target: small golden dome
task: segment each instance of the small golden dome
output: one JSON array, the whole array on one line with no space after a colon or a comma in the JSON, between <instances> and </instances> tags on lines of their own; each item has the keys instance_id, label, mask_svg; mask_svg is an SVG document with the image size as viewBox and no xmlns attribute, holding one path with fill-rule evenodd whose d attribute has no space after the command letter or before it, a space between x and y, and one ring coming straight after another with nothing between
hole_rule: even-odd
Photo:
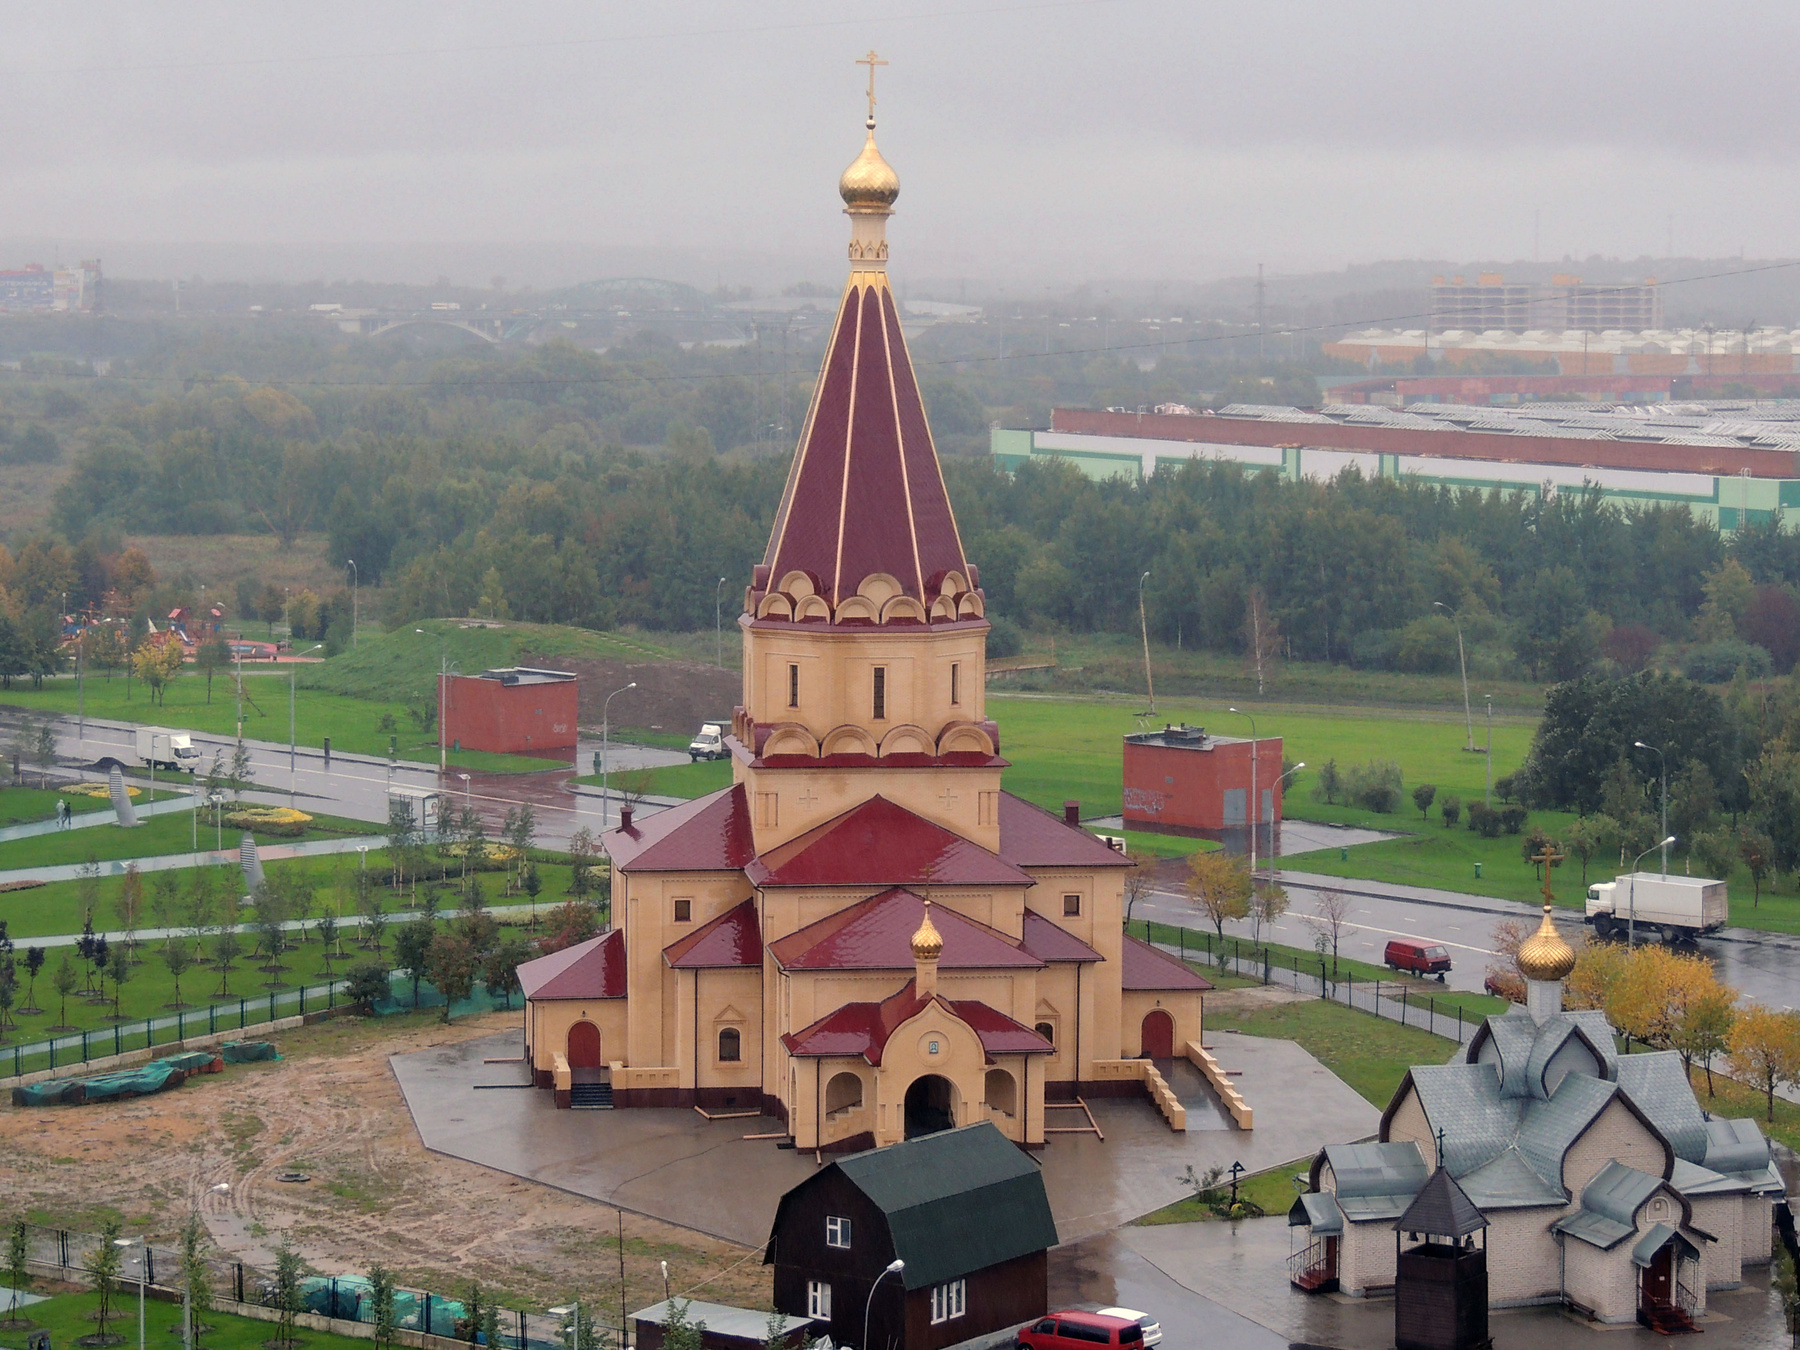
<instances>
[{"instance_id":1,"label":"small golden dome","mask_svg":"<svg viewBox=\"0 0 1800 1350\"><path fill-rule=\"evenodd\" d=\"M899 185L897 175L878 150L874 135L874 122L872 118L867 122L867 138L861 153L841 175L839 193L849 210L864 212L883 212L890 210L898 195Z\"/></svg>"},{"instance_id":2,"label":"small golden dome","mask_svg":"<svg viewBox=\"0 0 1800 1350\"><path fill-rule=\"evenodd\" d=\"M1527 980L1548 982L1566 979L1576 961L1576 954L1557 929L1551 917L1551 906L1545 905L1543 918L1537 931L1522 943L1517 954L1517 966Z\"/></svg>"},{"instance_id":3,"label":"small golden dome","mask_svg":"<svg viewBox=\"0 0 1800 1350\"><path fill-rule=\"evenodd\" d=\"M928 898L924 903L924 915L920 926L911 937L911 949L916 961L936 961L940 956L943 945L943 938L932 922L930 914L931 903Z\"/></svg>"}]
</instances>

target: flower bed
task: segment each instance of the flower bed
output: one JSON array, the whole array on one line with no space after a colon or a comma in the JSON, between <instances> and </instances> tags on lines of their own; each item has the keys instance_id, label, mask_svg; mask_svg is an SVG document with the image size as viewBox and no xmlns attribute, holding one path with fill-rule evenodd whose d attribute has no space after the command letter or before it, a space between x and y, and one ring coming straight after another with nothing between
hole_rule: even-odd
<instances>
[{"instance_id":1,"label":"flower bed","mask_svg":"<svg viewBox=\"0 0 1800 1350\"><path fill-rule=\"evenodd\" d=\"M70 785L66 789L67 795L110 800L110 786L103 782L83 782ZM134 799L142 795L142 789L126 784L125 789L127 796Z\"/></svg>"},{"instance_id":2,"label":"flower bed","mask_svg":"<svg viewBox=\"0 0 1800 1350\"><path fill-rule=\"evenodd\" d=\"M271 808L243 807L226 814L223 823L228 827L260 833L291 837L302 835L314 819L310 814L289 808Z\"/></svg>"}]
</instances>

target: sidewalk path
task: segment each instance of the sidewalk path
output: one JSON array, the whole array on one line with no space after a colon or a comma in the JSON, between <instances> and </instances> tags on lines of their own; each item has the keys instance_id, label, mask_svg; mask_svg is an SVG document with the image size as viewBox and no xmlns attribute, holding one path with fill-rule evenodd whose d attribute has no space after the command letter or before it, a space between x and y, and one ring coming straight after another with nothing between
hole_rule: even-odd
<instances>
[{"instance_id":1,"label":"sidewalk path","mask_svg":"<svg viewBox=\"0 0 1800 1350\"><path fill-rule=\"evenodd\" d=\"M238 865L237 849L233 847L222 852L209 849L196 853L190 851L132 859L107 860L98 863L101 876L122 875L129 864L135 862L140 873L185 869L203 865ZM258 855L264 863L301 857L324 856L353 852L363 848L378 849L387 847L387 837L379 835L310 841L293 845L258 845ZM49 882L78 879L86 863L0 870L0 882L31 880Z\"/></svg>"},{"instance_id":2,"label":"sidewalk path","mask_svg":"<svg viewBox=\"0 0 1800 1350\"><path fill-rule=\"evenodd\" d=\"M116 813L110 806L99 810L74 814L67 827L60 827L54 819L0 828L0 843L62 832L66 829L80 829L117 824ZM191 796L168 799L139 806L134 803L137 816L142 817L194 810L194 801Z\"/></svg>"}]
</instances>

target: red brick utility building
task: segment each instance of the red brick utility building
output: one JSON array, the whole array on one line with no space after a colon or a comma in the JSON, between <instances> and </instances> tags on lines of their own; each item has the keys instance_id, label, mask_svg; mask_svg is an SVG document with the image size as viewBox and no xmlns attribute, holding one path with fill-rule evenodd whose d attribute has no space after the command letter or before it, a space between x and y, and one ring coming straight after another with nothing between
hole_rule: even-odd
<instances>
[{"instance_id":1,"label":"red brick utility building","mask_svg":"<svg viewBox=\"0 0 1800 1350\"><path fill-rule=\"evenodd\" d=\"M1269 855L1282 818L1283 743L1280 737L1252 739L1208 734L1205 729L1184 724L1159 731L1126 735L1123 750L1123 820L1127 829L1210 838L1247 852L1254 744L1256 789L1262 800L1262 829L1258 852Z\"/></svg>"},{"instance_id":2,"label":"red brick utility building","mask_svg":"<svg viewBox=\"0 0 1800 1350\"><path fill-rule=\"evenodd\" d=\"M553 758L573 755L576 745L578 679L574 673L527 668L485 670L478 676L446 676L441 696L443 736L452 748Z\"/></svg>"}]
</instances>

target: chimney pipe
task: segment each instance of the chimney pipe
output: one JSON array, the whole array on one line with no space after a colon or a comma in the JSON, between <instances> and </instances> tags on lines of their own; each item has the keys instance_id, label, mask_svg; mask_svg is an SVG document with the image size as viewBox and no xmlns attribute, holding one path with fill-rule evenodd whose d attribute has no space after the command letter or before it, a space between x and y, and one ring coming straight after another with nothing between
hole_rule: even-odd
<instances>
[{"instance_id":1,"label":"chimney pipe","mask_svg":"<svg viewBox=\"0 0 1800 1350\"><path fill-rule=\"evenodd\" d=\"M620 829L629 831L632 827L634 809L630 806L621 806L619 813Z\"/></svg>"},{"instance_id":2,"label":"chimney pipe","mask_svg":"<svg viewBox=\"0 0 1800 1350\"><path fill-rule=\"evenodd\" d=\"M1079 801L1071 799L1064 802L1064 817L1065 823L1071 826L1080 826Z\"/></svg>"}]
</instances>

